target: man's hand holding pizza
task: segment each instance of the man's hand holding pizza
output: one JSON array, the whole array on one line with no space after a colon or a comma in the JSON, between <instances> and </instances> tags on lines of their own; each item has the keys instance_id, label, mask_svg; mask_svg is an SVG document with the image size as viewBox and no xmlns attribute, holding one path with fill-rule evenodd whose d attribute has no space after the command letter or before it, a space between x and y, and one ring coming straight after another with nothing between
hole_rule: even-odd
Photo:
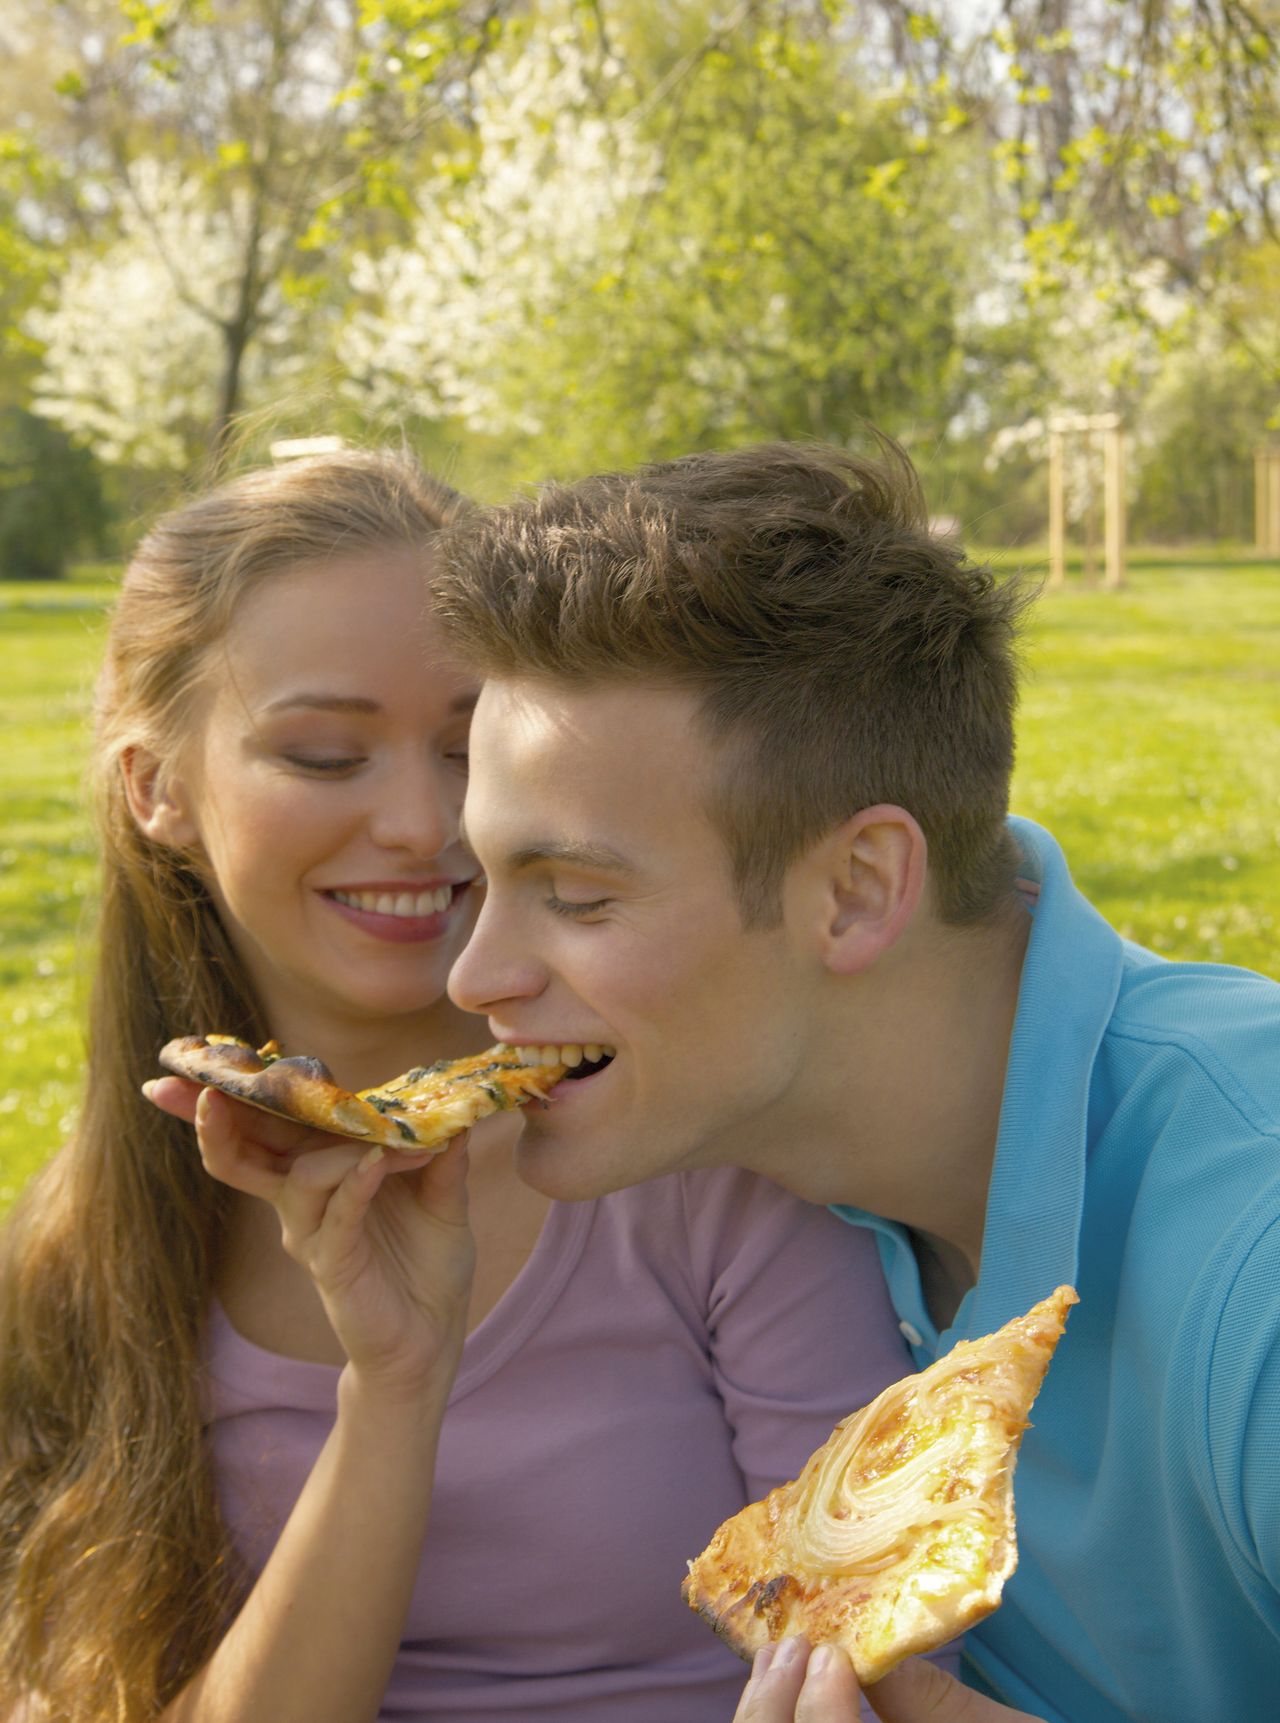
<instances>
[{"instance_id":1,"label":"man's hand holding pizza","mask_svg":"<svg viewBox=\"0 0 1280 1723\"><path fill-rule=\"evenodd\" d=\"M276 1210L286 1251L311 1274L355 1377L378 1397L443 1400L451 1383L465 1333L466 1312L474 1265L474 1243L466 1215L466 1134L427 1156L350 1141L277 1116L172 1075L147 1084L148 1097L163 1110L195 1124L203 1166L220 1183L270 1203Z\"/></svg>"},{"instance_id":2,"label":"man's hand holding pizza","mask_svg":"<svg viewBox=\"0 0 1280 1723\"><path fill-rule=\"evenodd\" d=\"M790 1639L764 1648L754 1661L751 1677L735 1714L734 1723L860 1723L863 1715L858 1684L848 1656L836 1646L824 1646L811 1651L804 1640ZM971 1690L928 1660L913 1657L866 1690L866 1698L881 1723L1039 1723L1030 1714L1011 1710Z\"/></svg>"}]
</instances>

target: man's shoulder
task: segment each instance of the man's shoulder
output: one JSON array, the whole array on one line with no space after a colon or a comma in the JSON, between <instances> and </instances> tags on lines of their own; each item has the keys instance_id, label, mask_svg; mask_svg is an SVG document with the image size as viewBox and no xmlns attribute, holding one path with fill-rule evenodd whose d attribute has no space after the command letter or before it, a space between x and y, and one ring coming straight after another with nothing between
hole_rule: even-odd
<instances>
[{"instance_id":1,"label":"man's shoulder","mask_svg":"<svg viewBox=\"0 0 1280 1723\"><path fill-rule=\"evenodd\" d=\"M1280 1136L1280 983L1253 971L1217 964L1167 961L1135 946L1125 945L1120 987L1106 1028L1105 1047L1132 1070L1136 1079L1156 1080L1167 1099L1173 1100L1171 1084L1180 1083L1183 1098L1238 1115L1246 1129Z\"/></svg>"}]
</instances>

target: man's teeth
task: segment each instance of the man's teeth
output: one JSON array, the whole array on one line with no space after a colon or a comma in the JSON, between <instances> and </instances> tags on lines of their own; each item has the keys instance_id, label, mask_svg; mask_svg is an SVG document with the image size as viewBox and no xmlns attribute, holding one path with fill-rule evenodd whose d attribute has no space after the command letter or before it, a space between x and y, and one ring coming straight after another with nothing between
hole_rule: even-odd
<instances>
[{"instance_id":1,"label":"man's teeth","mask_svg":"<svg viewBox=\"0 0 1280 1723\"><path fill-rule=\"evenodd\" d=\"M585 1062L592 1063L615 1056L615 1049L601 1044L525 1045L500 1044L502 1049L515 1052L527 1063L533 1065L561 1064L571 1069Z\"/></svg>"},{"instance_id":2,"label":"man's teeth","mask_svg":"<svg viewBox=\"0 0 1280 1723\"><path fill-rule=\"evenodd\" d=\"M386 915L405 917L422 917L441 912L448 908L453 896L453 887L443 886L433 890L394 893L386 892L334 890L331 895L338 901L359 910Z\"/></svg>"}]
</instances>

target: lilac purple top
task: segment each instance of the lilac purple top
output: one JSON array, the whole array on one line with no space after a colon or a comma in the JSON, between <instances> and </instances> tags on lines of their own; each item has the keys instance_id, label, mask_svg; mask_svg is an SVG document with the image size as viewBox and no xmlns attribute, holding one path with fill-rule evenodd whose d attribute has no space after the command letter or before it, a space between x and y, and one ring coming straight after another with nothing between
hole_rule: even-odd
<instances>
[{"instance_id":1,"label":"lilac purple top","mask_svg":"<svg viewBox=\"0 0 1280 1723\"><path fill-rule=\"evenodd\" d=\"M747 1670L680 1599L685 1568L725 1517L796 1473L839 1420L912 1367L883 1283L874 1238L746 1173L721 1169L672 1176L592 1202L553 1206L531 1257L499 1303L468 1338L442 1432L430 1529L397 1660L380 1715L383 1723L549 1719L618 1723L729 1723ZM274 1356L243 1339L216 1308L207 1334L208 1430L221 1499L234 1541L256 1572L267 1559L335 1418L338 1369Z\"/></svg>"}]
</instances>

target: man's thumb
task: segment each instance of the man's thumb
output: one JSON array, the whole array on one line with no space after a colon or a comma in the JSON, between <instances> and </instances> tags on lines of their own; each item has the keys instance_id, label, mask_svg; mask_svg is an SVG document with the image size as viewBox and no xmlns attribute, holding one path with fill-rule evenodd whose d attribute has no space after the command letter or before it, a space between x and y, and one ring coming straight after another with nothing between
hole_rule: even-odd
<instances>
[{"instance_id":1,"label":"man's thumb","mask_svg":"<svg viewBox=\"0 0 1280 1723\"><path fill-rule=\"evenodd\" d=\"M966 1687L935 1664L922 1658L912 1658L904 1662L877 1683L865 1690L867 1699L882 1723L1035 1723L1024 1713L1011 1711Z\"/></svg>"}]
</instances>

